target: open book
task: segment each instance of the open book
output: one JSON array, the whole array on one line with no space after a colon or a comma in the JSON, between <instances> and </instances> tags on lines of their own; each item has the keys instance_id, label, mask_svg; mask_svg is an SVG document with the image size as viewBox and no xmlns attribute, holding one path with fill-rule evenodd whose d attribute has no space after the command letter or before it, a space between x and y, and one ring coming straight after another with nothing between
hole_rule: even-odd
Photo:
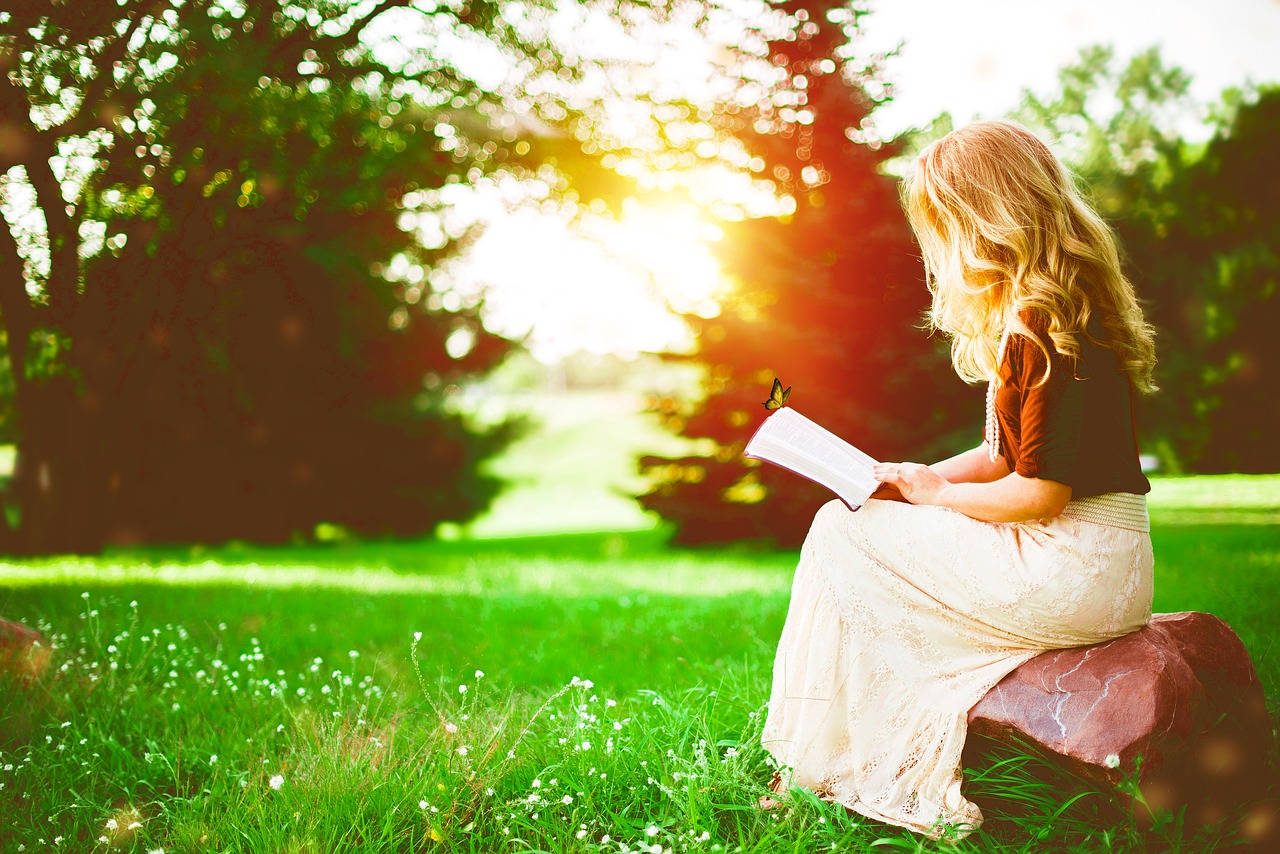
<instances>
[{"instance_id":1,"label":"open book","mask_svg":"<svg viewBox=\"0 0 1280 854\"><path fill-rule=\"evenodd\" d=\"M772 413L757 430L746 446L744 456L769 462L796 473L832 490L852 510L857 510L880 485L873 475L873 467L878 461L794 410L783 406Z\"/></svg>"}]
</instances>

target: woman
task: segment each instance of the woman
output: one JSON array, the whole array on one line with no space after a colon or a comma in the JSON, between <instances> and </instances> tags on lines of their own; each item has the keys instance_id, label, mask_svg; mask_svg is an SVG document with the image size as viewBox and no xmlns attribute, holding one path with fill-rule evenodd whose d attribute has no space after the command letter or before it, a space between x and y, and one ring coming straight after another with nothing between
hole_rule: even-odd
<instances>
[{"instance_id":1,"label":"woman","mask_svg":"<svg viewBox=\"0 0 1280 854\"><path fill-rule=\"evenodd\" d=\"M774 789L801 786L870 817L936 836L949 827L959 836L979 825L982 813L960 793L961 759L968 710L1009 671L1045 650L1100 642L1136 630L1150 620L1153 565L1145 498L1150 486L1139 466L1132 412L1132 392L1153 390L1154 343L1106 225L1082 198L1065 168L1039 139L1013 122L975 122L925 148L905 182L904 203L920 244L932 297L931 325L951 338L953 367L966 381L988 380L986 436L981 446L935 465L883 464L875 469L885 494L895 490L906 502L870 499L856 514L835 500L819 510L803 547L776 661L763 742L782 769Z\"/></svg>"}]
</instances>

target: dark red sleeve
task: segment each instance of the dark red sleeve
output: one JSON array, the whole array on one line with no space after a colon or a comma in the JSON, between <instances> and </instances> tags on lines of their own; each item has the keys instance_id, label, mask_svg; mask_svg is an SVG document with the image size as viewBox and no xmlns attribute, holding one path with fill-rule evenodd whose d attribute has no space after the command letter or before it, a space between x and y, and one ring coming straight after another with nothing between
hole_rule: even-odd
<instances>
[{"instance_id":1,"label":"dark red sleeve","mask_svg":"<svg viewBox=\"0 0 1280 854\"><path fill-rule=\"evenodd\" d=\"M1052 370L1048 379L1042 383L1045 366L1045 355L1035 343L1021 336L1011 339L1010 365L1020 394L1020 449L1015 471L1024 477L1045 479L1073 485L1081 451L1081 436L1084 413L1084 380L1075 378L1071 361L1052 350L1051 341L1041 339L1051 351Z\"/></svg>"}]
</instances>

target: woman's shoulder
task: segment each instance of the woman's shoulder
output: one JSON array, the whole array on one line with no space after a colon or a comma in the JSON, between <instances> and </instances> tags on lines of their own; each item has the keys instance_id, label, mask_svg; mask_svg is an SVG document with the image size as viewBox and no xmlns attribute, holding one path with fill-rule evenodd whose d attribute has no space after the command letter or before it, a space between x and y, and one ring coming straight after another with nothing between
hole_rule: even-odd
<instances>
[{"instance_id":1,"label":"woman's shoulder","mask_svg":"<svg viewBox=\"0 0 1280 854\"><path fill-rule=\"evenodd\" d=\"M1006 355L1001 372L1004 381L1017 377L1025 384L1038 385L1048 372L1048 380L1074 375L1074 360L1060 353L1055 345L1051 332L1051 323L1047 313L1034 307L1026 307L1017 312L1017 323L1010 323L1006 345Z\"/></svg>"},{"instance_id":2,"label":"woman's shoulder","mask_svg":"<svg viewBox=\"0 0 1280 854\"><path fill-rule=\"evenodd\" d=\"M1013 325L1023 327L1037 337L1044 339L1048 338L1052 324L1049 313L1045 309L1035 306L1026 306L1019 309L1016 313L1018 323Z\"/></svg>"},{"instance_id":3,"label":"woman's shoulder","mask_svg":"<svg viewBox=\"0 0 1280 854\"><path fill-rule=\"evenodd\" d=\"M1075 353L1063 354L1055 343L1055 332L1048 313L1042 309L1031 307L1018 311L1019 329L1012 329L1008 346L1011 359L1019 365L1023 374L1043 375L1047 360L1055 372L1061 366L1068 377L1083 379L1107 368L1117 369L1115 353L1107 345L1108 337L1104 327L1096 313L1090 316L1084 328L1066 331L1074 339Z\"/></svg>"},{"instance_id":4,"label":"woman's shoulder","mask_svg":"<svg viewBox=\"0 0 1280 854\"><path fill-rule=\"evenodd\" d=\"M1023 308L1017 312L1017 322L1009 324L1009 339L1007 345L1012 352L1027 353L1039 353L1042 360L1046 353L1053 354L1055 350L1051 333L1051 324L1046 312L1035 308Z\"/></svg>"}]
</instances>

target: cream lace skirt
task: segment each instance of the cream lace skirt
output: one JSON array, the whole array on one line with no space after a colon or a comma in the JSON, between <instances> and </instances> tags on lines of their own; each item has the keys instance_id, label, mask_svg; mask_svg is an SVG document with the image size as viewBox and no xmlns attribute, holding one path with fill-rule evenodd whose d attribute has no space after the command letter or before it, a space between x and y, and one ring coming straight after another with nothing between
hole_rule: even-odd
<instances>
[{"instance_id":1,"label":"cream lace skirt","mask_svg":"<svg viewBox=\"0 0 1280 854\"><path fill-rule=\"evenodd\" d=\"M1151 618L1153 560L1143 497L1113 494L1071 502L1059 518L1018 523L985 523L944 508L870 500L855 514L839 501L828 502L816 515L796 570L789 609L775 661L771 696L762 742L782 768L782 786L800 786L870 817L934 836L950 825L961 835L981 823L982 813L960 793L960 761L966 735L968 710L1005 674L1044 650L1096 643L1136 630Z\"/></svg>"}]
</instances>

